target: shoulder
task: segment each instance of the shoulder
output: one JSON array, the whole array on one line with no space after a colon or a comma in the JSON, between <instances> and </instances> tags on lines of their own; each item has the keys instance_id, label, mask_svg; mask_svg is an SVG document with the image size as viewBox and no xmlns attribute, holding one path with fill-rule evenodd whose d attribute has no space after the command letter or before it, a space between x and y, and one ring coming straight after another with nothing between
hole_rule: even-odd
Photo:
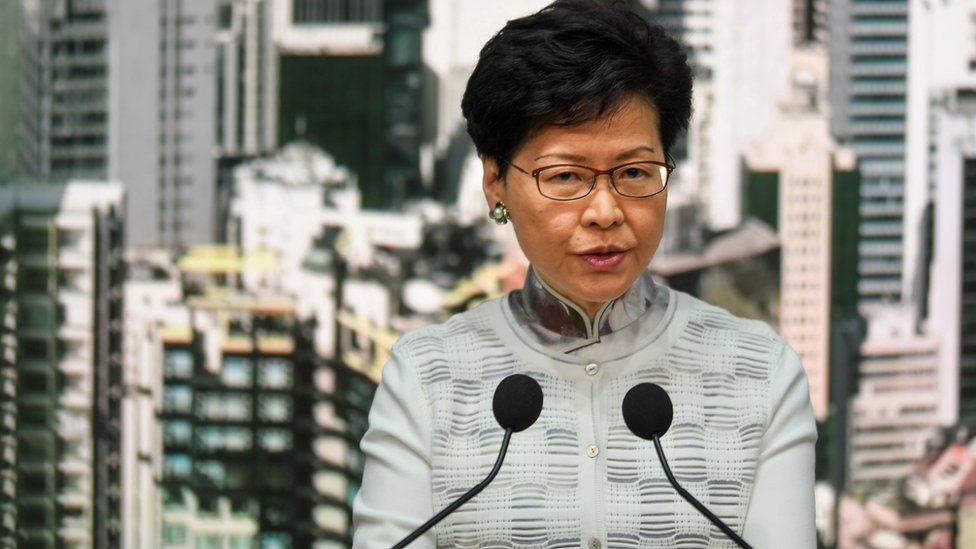
<instances>
[{"instance_id":1,"label":"shoulder","mask_svg":"<svg viewBox=\"0 0 976 549\"><path fill-rule=\"evenodd\" d=\"M737 316L723 308L708 303L699 298L671 288L670 292L678 297L677 307L683 308L687 315L689 322L693 322L714 330L734 331L752 334L782 343L784 341L767 322Z\"/></svg>"},{"instance_id":2,"label":"shoulder","mask_svg":"<svg viewBox=\"0 0 976 549\"><path fill-rule=\"evenodd\" d=\"M402 335L393 346L394 354L404 357L416 357L428 354L451 354L468 351L473 351L467 346L479 340L492 339L494 335L491 326L500 316L500 302L504 296L486 301L471 309L454 315L442 322L430 324Z\"/></svg>"},{"instance_id":3,"label":"shoulder","mask_svg":"<svg viewBox=\"0 0 976 549\"><path fill-rule=\"evenodd\" d=\"M671 289L672 296L678 299L677 306L686 320L676 343L679 347L697 354L719 358L721 362L715 366L737 375L768 380L780 369L782 364L794 362L796 355L785 339L764 321L739 317L722 308L710 304L689 294Z\"/></svg>"}]
</instances>

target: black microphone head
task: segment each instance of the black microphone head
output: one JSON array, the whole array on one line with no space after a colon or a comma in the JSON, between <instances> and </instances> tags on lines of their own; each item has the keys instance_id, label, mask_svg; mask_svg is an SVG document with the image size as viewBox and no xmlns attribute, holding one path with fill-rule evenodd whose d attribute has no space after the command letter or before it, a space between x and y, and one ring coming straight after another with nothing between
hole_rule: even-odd
<instances>
[{"instance_id":1,"label":"black microphone head","mask_svg":"<svg viewBox=\"0 0 976 549\"><path fill-rule=\"evenodd\" d=\"M525 430L537 420L541 412L543 401L543 395L540 385L531 377L521 374L513 374L502 380L496 389L493 399L493 411L497 421L505 429L511 428L515 433Z\"/></svg>"},{"instance_id":2,"label":"black microphone head","mask_svg":"<svg viewBox=\"0 0 976 549\"><path fill-rule=\"evenodd\" d=\"M631 388L624 397L622 408L622 412L625 423L634 434L641 438L651 440L655 434L660 438L667 432L671 425L673 418L673 408L671 400L667 392L657 384L649 383L641 383Z\"/></svg>"}]
</instances>

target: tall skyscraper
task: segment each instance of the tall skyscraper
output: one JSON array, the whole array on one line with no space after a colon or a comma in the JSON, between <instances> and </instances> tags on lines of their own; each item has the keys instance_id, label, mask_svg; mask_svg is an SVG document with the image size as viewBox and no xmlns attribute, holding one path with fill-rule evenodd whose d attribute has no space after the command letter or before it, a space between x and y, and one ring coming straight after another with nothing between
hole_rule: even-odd
<instances>
[{"instance_id":1,"label":"tall skyscraper","mask_svg":"<svg viewBox=\"0 0 976 549\"><path fill-rule=\"evenodd\" d=\"M45 180L63 181L69 178L88 178L103 179L109 176L109 24L107 0L72 2L65 0L20 0L22 7L22 52L20 143L20 165L25 176Z\"/></svg>"},{"instance_id":2,"label":"tall skyscraper","mask_svg":"<svg viewBox=\"0 0 976 549\"><path fill-rule=\"evenodd\" d=\"M217 147L221 156L244 157L268 153L275 147L277 136L277 61L272 36L273 10L275 6L274 0L219 0L217 4L215 45L216 111Z\"/></svg>"},{"instance_id":3,"label":"tall skyscraper","mask_svg":"<svg viewBox=\"0 0 976 549\"><path fill-rule=\"evenodd\" d=\"M20 1L0 2L0 74L5 75L0 81L0 128L5 128L0 133L0 181L19 172L18 157L18 136L17 131L19 114L20 72L21 52L20 45L21 33Z\"/></svg>"},{"instance_id":4,"label":"tall skyscraper","mask_svg":"<svg viewBox=\"0 0 976 549\"><path fill-rule=\"evenodd\" d=\"M24 175L42 180L62 181L80 177L120 180L125 185L128 216L127 241L132 246L176 246L213 240L216 120L214 106L216 85L214 44L217 21L215 2L179 2L175 0L21 0L22 12L20 163Z\"/></svg>"},{"instance_id":5,"label":"tall skyscraper","mask_svg":"<svg viewBox=\"0 0 976 549\"><path fill-rule=\"evenodd\" d=\"M823 104L827 82L826 54L820 45L794 49L792 79L794 88L790 96L782 101L780 120L770 135L750 149L745 157L745 211L778 228L782 249L780 319L779 331L798 352L807 371L815 416L820 423L826 421L829 414L832 324L855 312L856 302L856 239L851 243L849 233L856 230L858 176L852 151L838 147L829 134L827 112Z\"/></svg>"},{"instance_id":6,"label":"tall skyscraper","mask_svg":"<svg viewBox=\"0 0 976 549\"><path fill-rule=\"evenodd\" d=\"M280 56L278 140L281 144L304 139L328 151L358 175L365 205L371 208L389 209L401 205L406 199L421 196L424 189L420 150L423 139L424 74L422 56L423 33L429 22L427 0L358 0L347 2L334 2L326 0L276 0L274 34ZM325 105L343 105L339 108L321 108Z\"/></svg>"},{"instance_id":7,"label":"tall skyscraper","mask_svg":"<svg viewBox=\"0 0 976 549\"><path fill-rule=\"evenodd\" d=\"M646 3L651 20L662 24L687 46L696 75L693 103L694 115L687 137L686 150L677 150L680 168L675 176L675 187L694 184L707 213L709 225L715 229L730 229L741 221L740 158L746 146L768 134L777 115L776 101L788 93L790 47L793 41L792 4L778 0L746 2L738 0L660 0ZM688 159L680 163L682 154Z\"/></svg>"},{"instance_id":8,"label":"tall skyscraper","mask_svg":"<svg viewBox=\"0 0 976 549\"><path fill-rule=\"evenodd\" d=\"M909 189L906 215L918 228L909 247L915 251L908 259L914 259L913 300L927 310L921 324L927 332L939 335L941 374L946 409L942 415L943 424L951 425L957 422L976 427L976 285L976 195L974 191L976 144L976 49L970 38L976 31L976 1L966 1L932 4L920 2L912 3L912 68L919 76L913 83L909 162L912 181L920 182Z\"/></svg>"},{"instance_id":9,"label":"tall skyscraper","mask_svg":"<svg viewBox=\"0 0 976 549\"><path fill-rule=\"evenodd\" d=\"M829 0L793 0L793 45L815 44L826 46L827 40L827 12Z\"/></svg>"},{"instance_id":10,"label":"tall skyscraper","mask_svg":"<svg viewBox=\"0 0 976 549\"><path fill-rule=\"evenodd\" d=\"M0 477L4 489L0 498L0 540L9 543L11 529L16 547L49 547L78 546L104 548L119 546L120 524L121 353L121 307L123 210L121 185L104 182L0 186L0 239L3 243L4 288L0 293L0 308L4 313L0 350L4 363L4 396L0 400L5 422L0 431L4 462L14 465ZM14 513L10 505L10 481L15 483ZM15 377L16 391L11 400L10 379ZM11 431L16 440L10 445Z\"/></svg>"},{"instance_id":11,"label":"tall skyscraper","mask_svg":"<svg viewBox=\"0 0 976 549\"><path fill-rule=\"evenodd\" d=\"M215 39L218 21L216 2L182 2L175 0L104 0L109 4L107 30L111 45L110 68L111 89L109 114L110 176L126 184L128 213L127 242L130 247L164 246L168 248L212 241L214 234L217 134L216 97L217 85Z\"/></svg>"},{"instance_id":12,"label":"tall skyscraper","mask_svg":"<svg viewBox=\"0 0 976 549\"><path fill-rule=\"evenodd\" d=\"M916 228L905 225L906 165L906 123L908 99L908 50L909 2L905 0L882 2L867 0L834 0L830 3L829 22L831 128L834 135L857 153L862 174L859 275L859 293L862 304L884 301L899 301L903 294L903 270L906 265L905 236Z\"/></svg>"}]
</instances>

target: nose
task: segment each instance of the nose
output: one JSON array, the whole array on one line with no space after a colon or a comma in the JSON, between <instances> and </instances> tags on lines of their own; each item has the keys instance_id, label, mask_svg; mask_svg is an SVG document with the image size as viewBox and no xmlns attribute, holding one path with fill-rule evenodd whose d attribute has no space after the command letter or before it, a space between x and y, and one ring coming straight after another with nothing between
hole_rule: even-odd
<instances>
[{"instance_id":1,"label":"nose","mask_svg":"<svg viewBox=\"0 0 976 549\"><path fill-rule=\"evenodd\" d=\"M624 215L618 201L620 197L612 188L610 176L605 174L598 177L590 194L584 198L586 205L581 218L581 223L585 226L594 226L602 229L606 229L623 222Z\"/></svg>"}]
</instances>

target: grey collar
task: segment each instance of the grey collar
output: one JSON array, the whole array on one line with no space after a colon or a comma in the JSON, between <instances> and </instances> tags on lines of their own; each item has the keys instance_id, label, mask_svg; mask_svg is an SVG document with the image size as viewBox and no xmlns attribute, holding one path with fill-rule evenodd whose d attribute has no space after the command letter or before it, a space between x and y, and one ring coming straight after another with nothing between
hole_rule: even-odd
<instances>
[{"instance_id":1,"label":"grey collar","mask_svg":"<svg viewBox=\"0 0 976 549\"><path fill-rule=\"evenodd\" d=\"M649 271L645 271L621 297L603 304L592 321L580 307L551 288L530 267L524 286L521 290L511 292L508 297L510 306L518 322L549 348L568 353L598 342L602 337L627 327L647 311L655 300L657 289Z\"/></svg>"}]
</instances>

